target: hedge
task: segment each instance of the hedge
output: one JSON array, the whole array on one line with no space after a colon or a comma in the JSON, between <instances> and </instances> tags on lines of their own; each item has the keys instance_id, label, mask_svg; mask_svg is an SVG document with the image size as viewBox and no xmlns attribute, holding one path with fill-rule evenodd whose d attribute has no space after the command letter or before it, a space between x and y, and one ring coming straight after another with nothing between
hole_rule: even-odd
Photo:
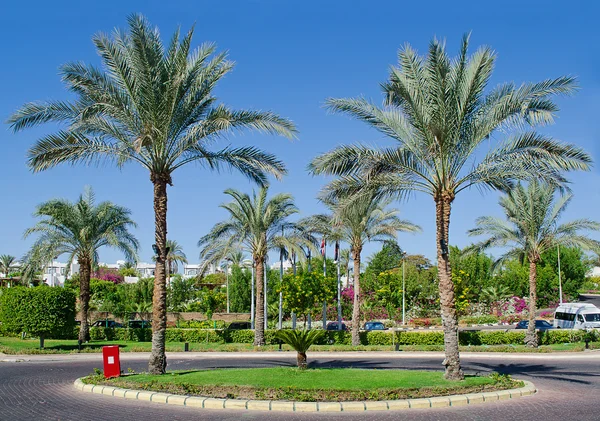
<instances>
[{"instance_id":1,"label":"hedge","mask_svg":"<svg viewBox=\"0 0 600 421\"><path fill-rule=\"evenodd\" d=\"M254 340L254 330L202 329L168 328L166 334L166 342L227 343L244 343L251 344ZM372 332L360 332L361 345L378 345L391 346L395 343L402 345L443 345L443 331L398 331L394 340L392 331ZM459 337L461 345L500 345L523 344L525 336L525 330L489 330L485 331L461 331ZM151 329L106 328L94 327L90 329L91 340L151 341ZM600 331L565 330L557 329L538 333L540 340L540 344L545 345L584 341L586 334L594 342L600 340ZM328 331L317 344L322 345L331 344L351 345L351 332ZM266 343L270 345L278 344L275 334L276 330L266 330L265 335Z\"/></svg>"},{"instance_id":2,"label":"hedge","mask_svg":"<svg viewBox=\"0 0 600 421\"><path fill-rule=\"evenodd\" d=\"M34 336L62 339L69 338L73 335L75 320L75 295L72 291L62 288L53 288L45 286L40 286L33 288L17 287L6 289L0 297L0 322L2 326L2 330L14 334L25 332Z\"/></svg>"}]
</instances>

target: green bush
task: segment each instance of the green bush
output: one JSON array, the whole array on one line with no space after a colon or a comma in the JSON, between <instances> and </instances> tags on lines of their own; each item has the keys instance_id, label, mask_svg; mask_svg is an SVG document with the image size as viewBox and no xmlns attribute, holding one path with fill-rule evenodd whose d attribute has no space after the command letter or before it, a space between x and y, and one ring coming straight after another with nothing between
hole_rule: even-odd
<instances>
[{"instance_id":1,"label":"green bush","mask_svg":"<svg viewBox=\"0 0 600 421\"><path fill-rule=\"evenodd\" d=\"M220 320L200 320L202 321L194 320L186 320L184 321L180 321L176 324L178 328L183 328L206 329L224 329L228 324L227 322Z\"/></svg>"},{"instance_id":2,"label":"green bush","mask_svg":"<svg viewBox=\"0 0 600 421\"><path fill-rule=\"evenodd\" d=\"M26 332L30 335L45 338L63 339L72 337L75 324L75 294L70 290L62 288L52 288L45 286L31 288L17 287L6 290L0 297L0 320L4 330L13 333Z\"/></svg>"},{"instance_id":3,"label":"green bush","mask_svg":"<svg viewBox=\"0 0 600 421\"><path fill-rule=\"evenodd\" d=\"M498 317L491 315L483 315L481 316L469 316L461 317L459 321L460 323L469 324L481 324L498 323L499 319Z\"/></svg>"}]
</instances>

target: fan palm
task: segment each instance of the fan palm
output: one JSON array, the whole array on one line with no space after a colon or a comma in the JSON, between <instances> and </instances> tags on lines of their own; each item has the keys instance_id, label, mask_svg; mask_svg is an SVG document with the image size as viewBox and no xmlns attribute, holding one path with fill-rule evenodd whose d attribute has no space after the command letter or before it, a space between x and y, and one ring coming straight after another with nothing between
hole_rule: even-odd
<instances>
[{"instance_id":1,"label":"fan palm","mask_svg":"<svg viewBox=\"0 0 600 421\"><path fill-rule=\"evenodd\" d=\"M156 375L165 372L166 294L165 280L167 221L167 185L172 185L173 172L184 165L195 162L211 170L218 170L223 166L239 171L250 179L264 186L270 173L279 179L286 171L285 166L272 155L253 147L215 149L213 145L233 130L250 129L292 137L296 130L292 123L270 112L236 111L217 103L212 91L223 77L234 68L224 53L216 54L214 44L205 44L195 50L191 49L193 29L181 38L178 29L167 46L163 44L158 29L152 27L142 16L134 15L128 18L129 34L116 29L112 37L99 33L93 39L105 69L77 62L64 65L61 69L62 79L76 98L72 101L56 101L27 103L9 118L9 124L16 131L48 122L66 123L66 128L42 138L29 151L28 165L35 171L42 171L63 163L97 163L111 162L120 167L129 162L135 162L149 171L154 190L155 242L158 250L156 264L152 330L152 350L148 370Z\"/></svg>"},{"instance_id":2,"label":"fan palm","mask_svg":"<svg viewBox=\"0 0 600 421\"><path fill-rule=\"evenodd\" d=\"M130 216L131 212L127 209L107 201L96 204L94 194L91 188L87 188L77 201L73 203L66 200L56 199L40 204L33 215L43 219L25 232L25 237L35 234L39 234L28 254L28 261L41 263L50 261L59 255L67 254L67 268L76 258L80 267L80 309L78 317L81 322L79 339L86 342L89 338L88 316L90 293L90 281L92 266L98 262L98 250L105 246L112 247L122 251L127 259L135 259L139 245L135 237L128 230L136 225Z\"/></svg>"},{"instance_id":3,"label":"fan palm","mask_svg":"<svg viewBox=\"0 0 600 421\"><path fill-rule=\"evenodd\" d=\"M220 205L230 213L230 219L218 223L204 236L199 240L198 245L201 249L201 255L205 260L205 266L217 256L222 256L223 250L230 250L236 244L240 245L251 253L256 273L255 339L254 344L259 347L265 344L264 331L264 290L262 281L264 274L264 264L268 251L272 249L300 250L301 244L297 242L295 236L292 240L288 236L282 235L282 231L302 231L296 223L288 221L288 217L298 212L290 194L279 194L267 199L268 189L264 187L251 196L233 189L227 189L224 193L232 197L233 201Z\"/></svg>"},{"instance_id":4,"label":"fan palm","mask_svg":"<svg viewBox=\"0 0 600 421\"><path fill-rule=\"evenodd\" d=\"M382 108L364 99L330 99L326 102L330 110L345 113L369 125L395 141L395 146L383 148L354 145L341 146L314 159L309 167L313 174L339 175L321 193L326 197L368 194L375 190L379 196L405 199L413 192L421 192L432 196L436 207L437 255L441 310L444 330L446 379L463 379L459 356L457 334L458 326L448 252L451 207L457 194L473 186L491 189L510 189L516 180L537 177L555 184L565 183L562 170L588 170L591 157L578 148L520 128L552 122L557 108L552 99L552 95L571 93L574 88L574 80L568 77L517 86L511 83L501 85L485 94L494 67L495 55L490 48L482 48L468 56L468 36L464 37L458 58L448 58L444 43L432 40L427 57L421 57L408 45L399 54L399 66L392 68L389 80L382 86L386 99ZM497 145L484 144L485 140L492 138L501 127L508 137ZM478 152L483 154L482 160L475 160Z\"/></svg>"},{"instance_id":5,"label":"fan palm","mask_svg":"<svg viewBox=\"0 0 600 421\"><path fill-rule=\"evenodd\" d=\"M166 246L167 252L165 265L167 273L166 272L167 284L171 283L170 282L170 276L178 271L178 263L189 263L181 245L174 240L166 240ZM156 261L156 256L153 256L151 260Z\"/></svg>"},{"instance_id":6,"label":"fan palm","mask_svg":"<svg viewBox=\"0 0 600 421\"><path fill-rule=\"evenodd\" d=\"M13 265L16 261L16 259L14 256L3 254L5 255L0 255L0 272L2 272L6 278L8 276Z\"/></svg>"},{"instance_id":7,"label":"fan palm","mask_svg":"<svg viewBox=\"0 0 600 421\"><path fill-rule=\"evenodd\" d=\"M359 329L360 321L360 274L361 254L366 241L382 241L396 237L398 231L413 232L420 231L420 227L410 222L398 218L396 209L386 209L391 201L378 198L374 196L360 196L353 200L351 204L333 201L325 202L333 212L331 215L318 215L308 218L304 223L315 231L326 235L330 235L333 239L346 241L350 246L350 250L354 266L354 289L352 323L352 344L356 346L360 345Z\"/></svg>"},{"instance_id":8,"label":"fan palm","mask_svg":"<svg viewBox=\"0 0 600 421\"><path fill-rule=\"evenodd\" d=\"M526 258L529 263L529 323L525 341L527 345L535 347L539 344L535 330L537 266L544 252L557 247L577 247L597 252L600 251L600 242L591 239L581 233L581 231L600 231L600 223L584 219L579 219L559 225L558 221L573 197L571 193L556 197L556 187L535 181L531 181L526 188L520 184L500 199L500 204L506 215L506 220L494 217L481 217L476 220L477 227L469 231L469 235L488 235L488 239L473 246L474 250L482 250L492 247L510 247L496 262L497 265L514 258Z\"/></svg>"}]
</instances>

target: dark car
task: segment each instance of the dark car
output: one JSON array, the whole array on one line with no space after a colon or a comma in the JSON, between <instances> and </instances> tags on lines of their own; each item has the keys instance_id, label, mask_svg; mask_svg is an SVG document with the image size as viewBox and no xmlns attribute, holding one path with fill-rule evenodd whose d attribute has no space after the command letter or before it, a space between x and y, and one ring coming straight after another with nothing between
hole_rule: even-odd
<instances>
[{"instance_id":1,"label":"dark car","mask_svg":"<svg viewBox=\"0 0 600 421\"><path fill-rule=\"evenodd\" d=\"M363 329L367 331L382 330L386 330L386 329L385 325L381 322L376 321L372 321L370 322L366 322L364 326L363 325Z\"/></svg>"},{"instance_id":2,"label":"dark car","mask_svg":"<svg viewBox=\"0 0 600 421\"><path fill-rule=\"evenodd\" d=\"M544 320L535 320L535 329L544 331L542 330L554 329L554 326L548 322ZM528 329L528 320L525 320L518 322L515 328L516 329Z\"/></svg>"},{"instance_id":3,"label":"dark car","mask_svg":"<svg viewBox=\"0 0 600 421\"><path fill-rule=\"evenodd\" d=\"M227 329L234 330L238 330L251 329L251 322L241 321L243 322L234 322L230 323Z\"/></svg>"},{"instance_id":4,"label":"dark car","mask_svg":"<svg viewBox=\"0 0 600 421\"><path fill-rule=\"evenodd\" d=\"M334 331L339 330L339 326L337 321L333 321L326 324L326 330L330 331ZM342 329L340 330L346 331L348 330L346 325L342 321Z\"/></svg>"},{"instance_id":5,"label":"dark car","mask_svg":"<svg viewBox=\"0 0 600 421\"><path fill-rule=\"evenodd\" d=\"M91 325L91 327L96 327L115 328L122 328L123 326L122 324L113 320L98 320Z\"/></svg>"},{"instance_id":6,"label":"dark car","mask_svg":"<svg viewBox=\"0 0 600 421\"><path fill-rule=\"evenodd\" d=\"M128 323L128 327L132 329L150 328L151 326L151 321L145 320L129 320Z\"/></svg>"}]
</instances>

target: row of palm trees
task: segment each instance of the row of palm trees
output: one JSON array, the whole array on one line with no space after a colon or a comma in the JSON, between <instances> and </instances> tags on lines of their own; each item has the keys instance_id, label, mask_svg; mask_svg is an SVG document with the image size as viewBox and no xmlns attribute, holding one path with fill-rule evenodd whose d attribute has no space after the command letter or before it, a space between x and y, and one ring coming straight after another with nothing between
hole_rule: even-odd
<instances>
[{"instance_id":1,"label":"row of palm trees","mask_svg":"<svg viewBox=\"0 0 600 421\"><path fill-rule=\"evenodd\" d=\"M462 379L457 337L457 321L448 253L451 208L459 192L474 186L509 192L518 180L538 179L552 186L565 186L564 171L589 169L591 157L579 148L536 133L535 126L551 123L558 108L552 97L574 91L575 79L566 77L518 86L508 83L487 91L495 60L493 50L484 47L468 55L468 36L464 37L458 56L450 59L443 43L433 39L426 57L419 56L409 45L399 53L399 66L392 68L388 81L382 85L385 101L381 107L365 99L328 99L328 108L365 122L395 142L393 147L377 148L364 145L343 145L314 159L309 166L310 173L336 176L321 192L321 200L349 210L367 198L407 199L414 191L432 196L436 210L438 272L446 356L446 378ZM36 173L63 164L111 162L120 167L132 161L147 169L154 189L155 239L157 250L153 303L152 348L149 366L150 373L165 373L167 218L167 186L173 184L174 171L194 161L213 171L225 166L236 169L263 188L270 174L278 179L287 173L284 164L274 156L251 146L215 148L216 141L237 130L250 129L292 138L298 133L292 122L273 113L231 109L218 103L212 92L219 80L234 67L222 52L218 54L212 43L191 51L192 30L181 38L178 30L169 45L164 45L157 30L139 15L128 18L129 32L117 31L111 36L97 34L93 40L102 61L103 69L77 62L62 66L61 75L74 100L25 103L8 121L15 132L49 122L59 122L63 128L38 140L29 150L28 164ZM484 141L504 137L491 148ZM264 254L267 238L255 239L260 243ZM230 212L247 212L242 208L232 207Z\"/></svg>"}]
</instances>

